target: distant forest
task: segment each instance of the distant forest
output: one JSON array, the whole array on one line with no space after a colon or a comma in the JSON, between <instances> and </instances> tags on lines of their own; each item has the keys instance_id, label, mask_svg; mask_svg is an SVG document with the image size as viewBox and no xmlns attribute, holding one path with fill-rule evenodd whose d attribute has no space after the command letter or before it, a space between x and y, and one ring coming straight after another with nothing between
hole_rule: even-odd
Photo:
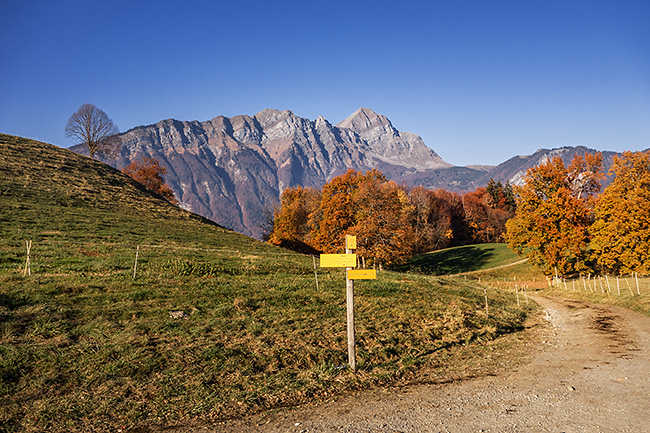
<instances>
[{"instance_id":1,"label":"distant forest","mask_svg":"<svg viewBox=\"0 0 650 433\"><path fill-rule=\"evenodd\" d=\"M364 173L351 170L325 184L321 190L301 187L288 188L282 193L280 205L275 209L272 229L267 239L273 244L303 252L343 253L345 234L357 236L357 253L368 264L388 264L400 261L415 254L465 244L492 242L504 242L505 223L514 216L515 199L512 186L491 180L486 187L462 195L441 189L431 190L421 187L408 188L387 180L383 173L374 169Z\"/></svg>"},{"instance_id":2,"label":"distant forest","mask_svg":"<svg viewBox=\"0 0 650 433\"><path fill-rule=\"evenodd\" d=\"M520 187L491 180L486 185L464 195L440 189L430 190L423 187L407 187L388 180L384 174L374 169L364 173L352 170L331 180L320 189L299 187L289 188L282 193L280 205L274 210L272 227L266 237L270 243L305 253L343 253L345 235L355 235L357 239L357 253L367 266L398 263L413 255L452 246L491 242L507 242L510 248L524 256L549 275L650 273L650 151L625 153L615 158L609 173L615 176L614 181L601 193L601 181L605 178L601 153L577 155L567 167L560 157L556 157L528 170Z\"/></svg>"}]
</instances>

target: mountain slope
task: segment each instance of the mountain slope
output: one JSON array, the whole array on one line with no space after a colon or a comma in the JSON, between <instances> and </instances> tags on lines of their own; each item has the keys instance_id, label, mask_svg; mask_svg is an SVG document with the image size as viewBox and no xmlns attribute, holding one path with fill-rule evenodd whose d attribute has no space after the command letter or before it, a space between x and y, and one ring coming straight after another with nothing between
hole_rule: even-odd
<instances>
[{"instance_id":1,"label":"mountain slope","mask_svg":"<svg viewBox=\"0 0 650 433\"><path fill-rule=\"evenodd\" d=\"M389 119L366 108L361 108L337 125L338 128L351 130L358 134L370 147L370 155L378 160L391 164L419 170L446 168L453 166L446 162L436 153L431 149L427 147L419 136L408 132L401 132L394 128Z\"/></svg>"},{"instance_id":2,"label":"mountain slope","mask_svg":"<svg viewBox=\"0 0 650 433\"><path fill-rule=\"evenodd\" d=\"M0 227L6 239L43 239L50 238L60 240L100 239L115 242L154 244L163 240L187 244L209 235L213 246L244 245L247 249L261 243L221 227L207 219L172 205L122 173L103 163L56 146L18 137L0 134ZM196 233L196 238L188 238L188 234Z\"/></svg>"},{"instance_id":3,"label":"mountain slope","mask_svg":"<svg viewBox=\"0 0 650 433\"><path fill-rule=\"evenodd\" d=\"M118 159L105 161L118 168L123 168L132 161L145 157L156 157L167 170L166 180L174 190L181 206L239 232L260 238L265 220L264 211L278 203L280 194L285 188L299 185L319 187L334 177L351 169L360 170L379 169L393 177L433 168L451 167L413 134L398 132L387 118L364 108L359 110L336 127L320 116L314 121L296 116L292 112L267 109L253 116L242 115L231 118L220 116L205 122L191 121L165 120L149 126L137 127L120 135L123 146ZM73 151L87 153L82 147L76 146Z\"/></svg>"}]
</instances>

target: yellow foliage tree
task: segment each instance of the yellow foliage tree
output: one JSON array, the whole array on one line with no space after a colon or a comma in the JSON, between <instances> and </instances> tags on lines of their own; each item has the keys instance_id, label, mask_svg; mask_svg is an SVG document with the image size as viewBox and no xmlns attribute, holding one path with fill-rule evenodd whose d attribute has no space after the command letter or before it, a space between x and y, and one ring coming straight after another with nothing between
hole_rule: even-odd
<instances>
[{"instance_id":1,"label":"yellow foliage tree","mask_svg":"<svg viewBox=\"0 0 650 433\"><path fill-rule=\"evenodd\" d=\"M561 275L591 270L589 260L589 227L593 221L592 196L598 189L594 183L598 183L599 175L599 163L602 167L602 157L597 154L589 157L590 164L585 165L583 157L576 157L568 170L561 158L556 157L528 170L525 177L523 186L516 188L517 211L514 217L506 223L507 230L506 239L510 248L520 254L525 254L532 263L542 268L545 273L552 274L556 269Z\"/></svg>"},{"instance_id":2,"label":"yellow foliage tree","mask_svg":"<svg viewBox=\"0 0 650 433\"><path fill-rule=\"evenodd\" d=\"M610 174L615 174L615 179L598 200L595 209L596 220L591 230L593 251L596 261L603 272L621 274L634 272L645 273L650 272L650 151L644 152L626 152L620 157L614 157L614 163L610 170Z\"/></svg>"}]
</instances>

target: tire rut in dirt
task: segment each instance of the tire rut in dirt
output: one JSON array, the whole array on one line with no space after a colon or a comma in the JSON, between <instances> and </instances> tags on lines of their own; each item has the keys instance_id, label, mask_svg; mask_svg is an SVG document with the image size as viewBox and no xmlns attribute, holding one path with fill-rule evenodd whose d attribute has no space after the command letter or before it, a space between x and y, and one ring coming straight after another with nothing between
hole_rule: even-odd
<instances>
[{"instance_id":1,"label":"tire rut in dirt","mask_svg":"<svg viewBox=\"0 0 650 433\"><path fill-rule=\"evenodd\" d=\"M639 350L626 332L622 329L620 325L623 321L621 317L604 308L595 307L591 309L596 315L590 320L590 328L596 331L609 340L608 348L610 353L618 358L626 359L630 359L634 357L634 352L638 352Z\"/></svg>"}]
</instances>

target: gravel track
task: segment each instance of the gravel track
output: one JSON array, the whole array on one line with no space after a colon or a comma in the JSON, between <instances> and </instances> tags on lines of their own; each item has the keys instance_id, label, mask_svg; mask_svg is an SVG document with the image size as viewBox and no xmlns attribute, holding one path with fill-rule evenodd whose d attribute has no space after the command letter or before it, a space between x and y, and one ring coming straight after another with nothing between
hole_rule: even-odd
<instances>
[{"instance_id":1,"label":"gravel track","mask_svg":"<svg viewBox=\"0 0 650 433\"><path fill-rule=\"evenodd\" d=\"M544 308L545 325L541 346L530 362L508 373L439 385L422 385L386 390L369 391L315 406L308 406L260 415L215 426L174 431L203 433L258 432L316 433L337 432L650 432L650 318L622 308L590 304L579 301L563 301L537 297L535 301Z\"/></svg>"}]
</instances>

